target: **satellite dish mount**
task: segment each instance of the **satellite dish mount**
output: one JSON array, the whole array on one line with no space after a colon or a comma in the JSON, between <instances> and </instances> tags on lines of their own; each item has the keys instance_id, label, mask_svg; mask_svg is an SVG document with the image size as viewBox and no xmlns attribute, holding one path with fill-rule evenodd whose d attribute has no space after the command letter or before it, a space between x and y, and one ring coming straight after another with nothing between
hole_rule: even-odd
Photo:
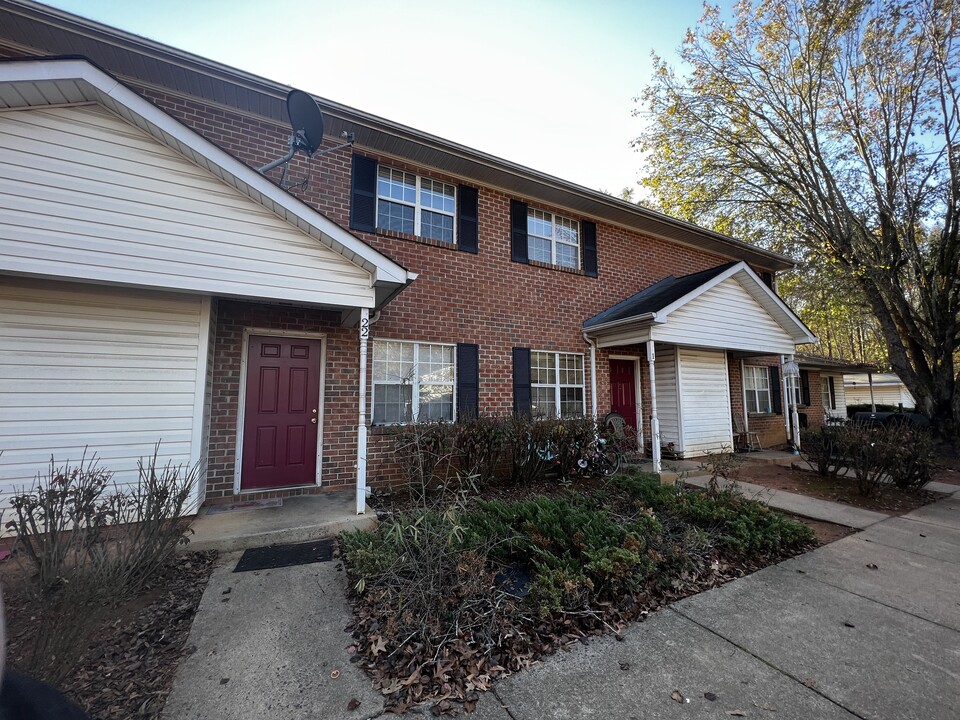
<instances>
[{"instance_id":1,"label":"satellite dish mount","mask_svg":"<svg viewBox=\"0 0 960 720\"><path fill-rule=\"evenodd\" d=\"M289 92L286 103L293 134L288 139L289 152L280 158L259 168L258 173L263 174L282 165L284 169L279 185L285 190L297 183L306 189L307 180L289 185L285 185L287 165L299 150L311 158L352 146L354 142L354 133L343 132L345 142L335 147L323 151L319 150L324 135L323 118L320 108L314 99L307 93L294 89Z\"/></svg>"}]
</instances>

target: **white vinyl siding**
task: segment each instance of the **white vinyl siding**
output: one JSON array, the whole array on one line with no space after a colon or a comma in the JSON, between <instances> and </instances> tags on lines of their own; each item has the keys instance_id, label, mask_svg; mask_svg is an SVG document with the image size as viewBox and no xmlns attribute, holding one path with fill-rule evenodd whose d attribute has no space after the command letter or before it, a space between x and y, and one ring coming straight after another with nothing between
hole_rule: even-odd
<instances>
[{"instance_id":1,"label":"white vinyl siding","mask_svg":"<svg viewBox=\"0 0 960 720\"><path fill-rule=\"evenodd\" d=\"M101 107L87 106L0 112L0 269L12 272L230 296L275 299L352 307L373 307L375 300L370 274L275 215L206 170L202 170L150 136Z\"/></svg>"},{"instance_id":2,"label":"white vinyl siding","mask_svg":"<svg viewBox=\"0 0 960 720\"><path fill-rule=\"evenodd\" d=\"M697 456L732 448L733 444L728 373L725 353L681 348L679 352L681 411L683 426L683 452L686 457Z\"/></svg>"},{"instance_id":3,"label":"white vinyl siding","mask_svg":"<svg viewBox=\"0 0 960 720\"><path fill-rule=\"evenodd\" d=\"M154 444L161 439L161 460L191 465L201 458L203 443L202 420L204 379L207 369L204 355L208 336L209 300L199 295L182 295L2 277L0 285L0 451L0 497L5 498L13 488L31 485L38 472L45 472L52 454L57 463L78 463L86 447L100 458L102 466L115 472L117 482L136 480L137 459L151 454Z\"/></svg>"},{"instance_id":4,"label":"white vinyl siding","mask_svg":"<svg viewBox=\"0 0 960 720\"><path fill-rule=\"evenodd\" d=\"M732 276L671 313L666 324L654 326L650 331L652 339L658 341L722 349L751 350L771 354L791 354L795 352L795 343L766 308L765 308Z\"/></svg>"},{"instance_id":5,"label":"white vinyl siding","mask_svg":"<svg viewBox=\"0 0 960 720\"><path fill-rule=\"evenodd\" d=\"M657 411L660 425L661 445L666 447L669 443L673 443L677 452L681 451L680 421L676 348L656 346L655 376L657 403Z\"/></svg>"},{"instance_id":6,"label":"white vinyl siding","mask_svg":"<svg viewBox=\"0 0 960 720\"><path fill-rule=\"evenodd\" d=\"M882 387L874 386L873 393L875 405L891 405L895 407L902 402L905 409L913 409L915 405L912 395L904 388L886 386ZM862 404L869 405L871 401L869 386L865 385L854 387L848 386L844 388L840 383L839 377L834 381L837 386L837 404L840 405L840 391L845 390L845 400L844 407L848 404Z\"/></svg>"}]
</instances>

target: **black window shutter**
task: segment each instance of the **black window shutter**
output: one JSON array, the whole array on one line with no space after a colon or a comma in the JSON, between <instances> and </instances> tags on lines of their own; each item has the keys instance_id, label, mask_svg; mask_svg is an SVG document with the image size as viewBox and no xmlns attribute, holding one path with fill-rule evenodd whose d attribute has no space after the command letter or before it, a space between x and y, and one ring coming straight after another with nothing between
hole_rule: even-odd
<instances>
[{"instance_id":1,"label":"black window shutter","mask_svg":"<svg viewBox=\"0 0 960 720\"><path fill-rule=\"evenodd\" d=\"M836 398L835 379L833 376L829 376L828 378L830 401L830 409L836 409Z\"/></svg>"},{"instance_id":2,"label":"black window shutter","mask_svg":"<svg viewBox=\"0 0 960 720\"><path fill-rule=\"evenodd\" d=\"M376 209L377 161L354 153L352 160L352 177L350 223L351 228L360 231L375 232Z\"/></svg>"},{"instance_id":3,"label":"black window shutter","mask_svg":"<svg viewBox=\"0 0 960 720\"><path fill-rule=\"evenodd\" d=\"M478 192L476 188L460 185L458 189L458 222L457 243L460 250L474 253L478 253Z\"/></svg>"},{"instance_id":4,"label":"black window shutter","mask_svg":"<svg viewBox=\"0 0 960 720\"><path fill-rule=\"evenodd\" d=\"M595 223L585 220L580 223L582 250L582 265L584 273L589 276L594 277L598 277L597 248L597 228Z\"/></svg>"},{"instance_id":5,"label":"black window shutter","mask_svg":"<svg viewBox=\"0 0 960 720\"><path fill-rule=\"evenodd\" d=\"M527 204L516 200L511 200L511 230L512 252L511 259L516 262L528 263L527 212Z\"/></svg>"},{"instance_id":6,"label":"black window shutter","mask_svg":"<svg viewBox=\"0 0 960 720\"><path fill-rule=\"evenodd\" d=\"M800 371L801 404L805 406L810 406L810 395L809 372L805 370Z\"/></svg>"},{"instance_id":7,"label":"black window shutter","mask_svg":"<svg viewBox=\"0 0 960 720\"><path fill-rule=\"evenodd\" d=\"M479 413L479 346L475 344L457 344L457 413L458 419L475 418Z\"/></svg>"},{"instance_id":8,"label":"black window shutter","mask_svg":"<svg viewBox=\"0 0 960 720\"><path fill-rule=\"evenodd\" d=\"M782 414L782 388L780 385L780 380L779 369L774 366L770 366L769 370L770 378L770 390L772 409L773 413L778 415Z\"/></svg>"},{"instance_id":9,"label":"black window shutter","mask_svg":"<svg viewBox=\"0 0 960 720\"><path fill-rule=\"evenodd\" d=\"M530 348L513 347L513 356L514 413L520 416L531 414L531 387Z\"/></svg>"}]
</instances>

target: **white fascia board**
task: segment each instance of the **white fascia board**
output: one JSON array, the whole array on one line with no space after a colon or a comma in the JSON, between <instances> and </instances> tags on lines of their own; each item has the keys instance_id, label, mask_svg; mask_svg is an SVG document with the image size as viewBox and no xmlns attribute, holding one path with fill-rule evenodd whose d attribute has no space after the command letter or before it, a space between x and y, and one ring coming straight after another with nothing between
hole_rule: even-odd
<instances>
[{"instance_id":1,"label":"white fascia board","mask_svg":"<svg viewBox=\"0 0 960 720\"><path fill-rule=\"evenodd\" d=\"M258 203L313 237L371 275L371 285L377 282L408 284L415 276L323 215L283 190L251 168L166 113L87 61L79 60L26 60L0 64L0 82L72 82L78 84L88 100L98 102L136 125L157 139L211 172Z\"/></svg>"},{"instance_id":2,"label":"white fascia board","mask_svg":"<svg viewBox=\"0 0 960 720\"><path fill-rule=\"evenodd\" d=\"M610 330L614 330L620 327L633 325L643 323L650 323L665 322L658 313L645 313L640 315L621 319L593 326L584 330L588 336L595 337L604 334Z\"/></svg>"},{"instance_id":3,"label":"white fascia board","mask_svg":"<svg viewBox=\"0 0 960 720\"><path fill-rule=\"evenodd\" d=\"M657 315L665 321L669 314L704 294L726 280L736 275L741 275L741 281L746 279L749 286L744 289L762 305L764 299L776 306L784 315L787 321L787 325L771 314L796 344L816 343L818 339L774 291L765 284L744 261L740 261L715 277L704 283L692 291L661 310Z\"/></svg>"}]
</instances>

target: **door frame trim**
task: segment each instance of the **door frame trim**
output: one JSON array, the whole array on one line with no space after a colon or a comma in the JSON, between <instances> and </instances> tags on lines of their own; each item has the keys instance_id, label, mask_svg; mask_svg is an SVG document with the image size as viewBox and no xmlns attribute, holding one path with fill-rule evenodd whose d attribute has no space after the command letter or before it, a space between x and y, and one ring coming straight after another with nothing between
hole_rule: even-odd
<instances>
[{"instance_id":1,"label":"door frame trim","mask_svg":"<svg viewBox=\"0 0 960 720\"><path fill-rule=\"evenodd\" d=\"M279 490L321 486L322 469L325 386L325 373L327 344L327 333L290 331L265 328L245 327L242 333L240 372L238 387L238 396L235 450L234 494L273 492L275 489L255 488L245 490L241 489L242 454L246 396L246 384L250 335L321 340L318 410L316 470L315 483L308 485L285 486Z\"/></svg>"},{"instance_id":2,"label":"door frame trim","mask_svg":"<svg viewBox=\"0 0 960 720\"><path fill-rule=\"evenodd\" d=\"M638 426L636 429L638 446L642 453L644 448L644 431L643 410L641 384L642 360L639 356L615 354L608 354L608 365L610 360L633 361L634 365L635 402ZM608 375L608 389L612 390L610 387L609 372Z\"/></svg>"}]
</instances>

